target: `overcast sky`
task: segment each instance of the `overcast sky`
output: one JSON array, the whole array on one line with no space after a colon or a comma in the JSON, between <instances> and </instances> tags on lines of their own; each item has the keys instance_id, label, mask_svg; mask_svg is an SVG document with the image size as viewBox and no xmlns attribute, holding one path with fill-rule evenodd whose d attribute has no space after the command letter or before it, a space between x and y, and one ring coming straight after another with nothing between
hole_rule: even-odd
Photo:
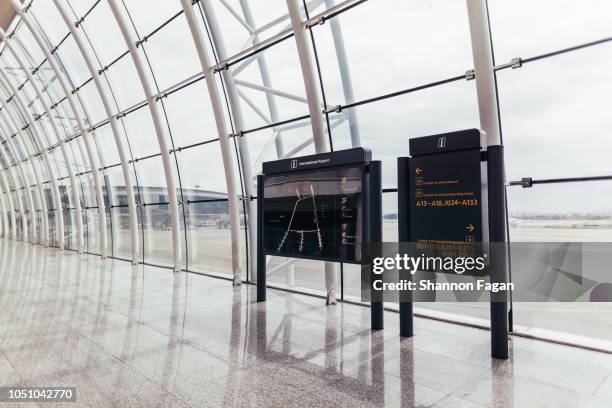
<instances>
[{"instance_id":1,"label":"overcast sky","mask_svg":"<svg viewBox=\"0 0 612 408\"><path fill-rule=\"evenodd\" d=\"M612 128L610 111L612 96L612 44L603 44L498 73L502 123L509 179L567 177L612 174ZM462 74L473 66L465 0L370 0L339 16L356 101ZM474 81L461 81L360 107L356 110L363 145L372 149L375 159L383 159L384 187L396 187L396 156L407 155L408 138L480 126ZM545 0L489 0L496 63L500 64L516 56L524 58L612 35L612 5L611 1ZM511 212L612 212L612 182L597 182L548 186L510 193ZM199 64L182 15L145 44L161 90L199 71ZM183 145L216 137L208 96L202 82L165 100L175 143ZM216 145L179 155L184 186L225 191L223 171ZM274 88L305 98L294 39L290 39L264 52ZM106 4L102 1L83 24L103 64L108 63L126 49ZM313 28L329 106L346 103L328 23ZM180 8L179 2L130 0L126 2L141 36L151 31ZM127 58L108 72L122 110L143 98L137 78ZM222 30L227 56L240 51L249 38L244 28L217 2L212 2ZM149 118L145 112L125 119L133 143L145 155L147 148L156 149ZM250 1L256 25L260 26L286 14L285 0ZM44 1L34 1L33 11L54 42L67 31ZM69 40L59 51L71 76L87 78L83 65ZM306 104L277 97L280 121L308 113ZM268 142L269 131L247 136L254 162ZM311 132L310 127L284 132L286 151L300 144ZM333 130L335 148L351 147L347 123ZM266 123L243 101L244 128L253 128ZM156 161L141 164L152 186L163 181ZM261 85L257 64L252 64L235 77ZM262 92L241 88L260 110L269 112ZM101 111L93 89L83 89L94 111ZM287 26L287 20L260 35L262 40ZM385 212L395 212L395 195L385 198ZM87 2L72 1L78 15L88 7ZM239 0L227 0L238 11ZM273 146L264 157L275 158ZM312 146L303 152L312 153ZM321 8L309 12L315 15Z\"/></svg>"}]
</instances>

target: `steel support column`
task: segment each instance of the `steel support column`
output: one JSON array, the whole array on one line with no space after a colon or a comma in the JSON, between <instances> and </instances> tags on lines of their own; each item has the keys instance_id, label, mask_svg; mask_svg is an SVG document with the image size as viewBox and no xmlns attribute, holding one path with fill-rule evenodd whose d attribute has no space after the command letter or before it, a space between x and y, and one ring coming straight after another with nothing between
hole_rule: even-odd
<instances>
[{"instance_id":1,"label":"steel support column","mask_svg":"<svg viewBox=\"0 0 612 408\"><path fill-rule=\"evenodd\" d=\"M30 162L28 157L23 158L19 155L19 151L16 147L16 144L12 137L10 137L11 133L5 127L0 124L0 131L7 135L6 140L6 145L7 149L15 159L15 163L21 179L24 184L24 192L29 210L30 224L30 239L32 243L40 243L40 238L37 233L37 221L35 215L35 209L32 191L32 183L29 182L26 171L24 169L26 162ZM5 113L0 111L0 116L4 119L4 123L8 125L9 121L4 114ZM20 136L20 131L16 133Z\"/></svg>"},{"instance_id":2,"label":"steel support column","mask_svg":"<svg viewBox=\"0 0 612 408\"><path fill-rule=\"evenodd\" d=\"M135 199L134 188L130 174L129 160L126 151L125 145L122 140L118 125L118 119L113 115L111 105L110 99L103 86L98 72L95 67L92 59L86 49L85 45L81 32L77 29L76 24L71 21L65 5L60 0L53 0L60 14L64 20L72 36L92 78L103 105L114 139L117 149L121 165L128 202L127 201L130 218L131 245L132 247L132 263L137 264L139 260L138 223L136 202ZM106 191L110 201L111 199L112 191Z\"/></svg>"},{"instance_id":3,"label":"steel support column","mask_svg":"<svg viewBox=\"0 0 612 408\"><path fill-rule=\"evenodd\" d=\"M505 169L499 119L492 46L486 0L467 0L467 7L470 29L476 86L481 128L486 134L487 141L488 159L489 229L489 235L490 241L498 245L506 241L506 231L507 225L505 206ZM491 319L491 353L494 358L504 359L508 358L508 298L505 292L491 295L490 311ZM491 247L491 282L499 282L504 283L508 281L508 272L504 249L497 247Z\"/></svg>"},{"instance_id":4,"label":"steel support column","mask_svg":"<svg viewBox=\"0 0 612 408\"><path fill-rule=\"evenodd\" d=\"M60 85L65 96L68 101L71 110L76 120L78 128L82 135L94 182L94 191L98 205L100 254L106 258L107 242L107 238L106 219L104 207L104 203L98 166L95 159L89 135L77 108L72 91L68 86L67 82L50 51L31 21L31 17L17 0L10 0L12 6L25 24L39 47L43 52L47 61ZM77 228L83 229L83 222L82 215L77 209ZM83 241L79 240L79 253L84 249ZM82 239L82 233L78 236Z\"/></svg>"},{"instance_id":5,"label":"steel support column","mask_svg":"<svg viewBox=\"0 0 612 408\"><path fill-rule=\"evenodd\" d=\"M195 45L198 56L204 72L206 83L214 115L219 139L225 173L231 226L232 258L232 271L234 275L234 285L241 284L241 270L239 236L240 232L240 222L238 206L238 195L236 189L237 184L235 176L230 144L223 110L219 93L203 38L204 38L194 12L191 0L181 0L181 2Z\"/></svg>"},{"instance_id":6,"label":"steel support column","mask_svg":"<svg viewBox=\"0 0 612 408\"><path fill-rule=\"evenodd\" d=\"M180 230L178 203L175 184L172 170L172 166L162 118L157 105L153 90L150 84L140 55L136 46L136 42L129 28L120 8L118 0L108 0L109 5L127 46L146 98L149 110L154 126L160 150L168 195L169 207L171 222L172 233L173 267L175 272L181 270L181 259Z\"/></svg>"},{"instance_id":7,"label":"steel support column","mask_svg":"<svg viewBox=\"0 0 612 408\"><path fill-rule=\"evenodd\" d=\"M62 209L58 183L52 169L51 162L46 147L42 145L42 134L38 132L35 121L32 114L28 109L21 94L17 90L8 77L1 65L0 67L0 77L4 82L6 86L14 96L14 101L17 103L15 109L21 112L22 116L30 125L28 128L33 132L33 141L39 145L38 147L51 178L52 188L52 197L55 208L59 215L56 214L56 229L58 245L61 250L64 249L64 225L63 218L61 213ZM17 121L13 118L13 122L18 127ZM12 117L7 107L7 114ZM46 200L44 194L41 199ZM38 124L43 132L42 125ZM32 152L33 155L38 152ZM0 34L2 34L1 29Z\"/></svg>"},{"instance_id":8,"label":"steel support column","mask_svg":"<svg viewBox=\"0 0 612 408\"><path fill-rule=\"evenodd\" d=\"M264 52L259 52L256 57L262 81L262 84L265 89L272 89L272 84ZM273 93L267 90L265 92L271 122L276 123L280 122L276 101ZM255 28L255 21L249 4L247 0L240 0L240 5L246 22L249 27ZM275 138L275 146L278 159L284 158L285 150L281 132L277 129L273 129L276 133ZM295 280L295 264L292 262L287 265L287 285L293 288ZM257 32L251 33L253 44L259 43L259 36Z\"/></svg>"},{"instance_id":9,"label":"steel support column","mask_svg":"<svg viewBox=\"0 0 612 408\"><path fill-rule=\"evenodd\" d=\"M497 96L495 82L495 73L493 67L491 40L487 12L486 0L466 0L470 28L475 78L479 112L481 129L486 132L487 145L501 145L500 126L498 113Z\"/></svg>"},{"instance_id":10,"label":"steel support column","mask_svg":"<svg viewBox=\"0 0 612 408\"><path fill-rule=\"evenodd\" d=\"M234 125L234 130L237 132L244 130L243 116L235 81L233 75L229 70L222 70L220 74L223 78L226 88L229 107ZM254 197L253 184L252 167L248 142L245 138L240 137L238 140L239 155L244 187L244 192L247 197ZM250 200L246 202L246 222L248 222L250 270L252 271L250 277L257 277L256 264L256 247L255 243L257 238L256 214L254 202ZM224 59L227 55L221 33L221 29L217 22L213 6L206 1L201 3L210 31L212 41L217 51L220 60ZM208 60L208 66L204 68L206 74L211 71L211 77L215 72L210 68L210 60Z\"/></svg>"},{"instance_id":11,"label":"steel support column","mask_svg":"<svg viewBox=\"0 0 612 408\"><path fill-rule=\"evenodd\" d=\"M39 195L38 194L39 207L43 214L41 232L39 235L39 241L42 245L47 246L49 242L48 213L44 194L44 189L39 178L38 173L32 160L31 152L28 152L23 142L24 134L9 112L8 106L4 101L0 100L0 104L3 108L0 112L0 118L14 129L18 136L14 141L10 138L10 142L14 142L13 150L16 152L14 154L17 158L16 151L17 151L16 146L19 145L19 149L25 157L21 158L23 162L28 162L31 168L31 169ZM34 212L31 219L34 220L32 229L35 230L36 226L36 213Z\"/></svg>"},{"instance_id":12,"label":"steel support column","mask_svg":"<svg viewBox=\"0 0 612 408\"><path fill-rule=\"evenodd\" d=\"M340 77L342 84L345 103L349 104L355 101L349 65L342 33L340 26L339 18L330 19L329 23L338 63ZM356 108L348 109L349 130L351 138L351 143L353 147L361 146L361 142L359 128L357 119ZM324 0L328 9L335 6L335 0Z\"/></svg>"},{"instance_id":13,"label":"steel support column","mask_svg":"<svg viewBox=\"0 0 612 408\"><path fill-rule=\"evenodd\" d=\"M34 79L27 66L13 45L11 40L7 37L3 30L0 29L0 39L4 42L31 84L49 120L58 144L61 153L68 167L70 162L65 145L65 141L61 136L58 126L46 101L43 95L39 85ZM78 249L82 251L83 243L83 225L81 204L75 176L72 171L68 171L73 198L73 203L75 210L77 220L77 241ZM62 220L63 227L63 218L62 209L60 206L58 215ZM59 249L63 249L63 238Z\"/></svg>"},{"instance_id":14,"label":"steel support column","mask_svg":"<svg viewBox=\"0 0 612 408\"><path fill-rule=\"evenodd\" d=\"M330 151L328 140L325 134L321 109L320 92L316 76L316 72L310 52L306 35L306 29L302 21L298 0L286 0L301 67L308 104L316 154ZM337 271L336 264L329 262L325 262L326 304L335 304L337 299L336 295L337 283Z\"/></svg>"},{"instance_id":15,"label":"steel support column","mask_svg":"<svg viewBox=\"0 0 612 408\"><path fill-rule=\"evenodd\" d=\"M0 146L0 157L6 163L8 176L14 187L17 203L17 207L21 215L22 233L22 239L24 242L28 242L28 228L25 208L23 202L20 192L22 187L18 181L8 156L4 148ZM5 131L0 127L0 139L3 138L1 134ZM10 134L5 134L4 137L9 137L10 139Z\"/></svg>"},{"instance_id":16,"label":"steel support column","mask_svg":"<svg viewBox=\"0 0 612 408\"><path fill-rule=\"evenodd\" d=\"M2 222L2 226L1 235L3 238L7 238L9 228L8 223L7 211L4 200L3 194L0 190L0 210L1 212L0 217Z\"/></svg>"},{"instance_id":17,"label":"steel support column","mask_svg":"<svg viewBox=\"0 0 612 408\"><path fill-rule=\"evenodd\" d=\"M27 162L30 166L38 192L39 198L39 207L43 214L41 231L38 237L38 242L43 245L48 245L49 241L49 224L47 216L47 206L44 197L44 190L30 154L26 149L23 142L23 133L18 125L10 114L7 106L4 101L0 101L0 105L2 105L2 110L0 110L0 117L7 125L10 124L12 129L14 129L18 137L14 139L9 137L7 140L11 147L15 158L19 158L18 152L21 151L24 157L20 158L22 167ZM32 212L31 216L32 222L32 230L35 234L37 225L36 216L36 209L34 206L34 195L30 190L30 199L32 202ZM20 166L22 178L28 183L25 170ZM0 83L4 82L0 79Z\"/></svg>"},{"instance_id":18,"label":"steel support column","mask_svg":"<svg viewBox=\"0 0 612 408\"><path fill-rule=\"evenodd\" d=\"M16 231L16 218L15 211L9 185L7 181L3 170L0 169L0 187L2 190L0 194L2 194L2 191L6 193L8 204L8 208L10 212L10 239L15 240L17 236Z\"/></svg>"}]
</instances>

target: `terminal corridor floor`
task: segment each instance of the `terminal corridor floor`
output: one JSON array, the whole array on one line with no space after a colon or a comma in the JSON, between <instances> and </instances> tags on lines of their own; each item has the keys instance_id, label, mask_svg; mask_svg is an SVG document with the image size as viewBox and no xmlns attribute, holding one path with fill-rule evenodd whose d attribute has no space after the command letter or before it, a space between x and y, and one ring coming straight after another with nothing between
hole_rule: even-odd
<instances>
[{"instance_id":1,"label":"terminal corridor floor","mask_svg":"<svg viewBox=\"0 0 612 408\"><path fill-rule=\"evenodd\" d=\"M385 406L453 408L504 407L612 407L612 355L514 337L511 341L511 359L497 362L489 357L489 332L422 318L415 319L415 338L399 339L397 313L385 312L385 331L369 331L369 308L347 304L325 307L323 299L269 289L267 303L255 303L255 286L232 287L229 281L142 265L135 267L126 262L0 240L0 386L74 386L77 391L77 403L65 406L244 407L356 407Z\"/></svg>"}]
</instances>

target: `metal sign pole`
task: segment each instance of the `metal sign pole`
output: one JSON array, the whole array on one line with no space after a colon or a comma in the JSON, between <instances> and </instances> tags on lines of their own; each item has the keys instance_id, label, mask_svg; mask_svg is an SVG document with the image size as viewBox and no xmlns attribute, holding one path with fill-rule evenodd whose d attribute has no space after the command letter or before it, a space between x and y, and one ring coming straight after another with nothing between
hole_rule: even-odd
<instances>
[{"instance_id":1,"label":"metal sign pole","mask_svg":"<svg viewBox=\"0 0 612 408\"><path fill-rule=\"evenodd\" d=\"M406 157L398 157L398 167L398 235L401 248L401 242L409 242L409 192L411 188L410 177L408 173L410 158ZM409 290L401 290L400 295L399 311L400 327L400 337L413 337L413 315L412 292ZM399 270L399 281L410 280L412 276L407 270Z\"/></svg>"},{"instance_id":2,"label":"metal sign pole","mask_svg":"<svg viewBox=\"0 0 612 408\"><path fill-rule=\"evenodd\" d=\"M506 231L505 212L504 161L503 146L499 145L488 146L487 152L488 166L487 164L488 182L489 231L490 253L491 270L490 277L491 283L507 283L507 252L504 245L507 239ZM493 358L508 359L508 295L504 290L491 294L490 312L491 324L491 354Z\"/></svg>"},{"instance_id":3,"label":"metal sign pole","mask_svg":"<svg viewBox=\"0 0 612 408\"><path fill-rule=\"evenodd\" d=\"M369 168L369 185L371 200L369 208L370 215L369 241L377 243L382 243L382 186L381 165L381 161L371 161ZM374 330L380 330L384 329L384 310L383 295L382 291L373 291L371 287L371 328ZM371 271L370 278L370 282L374 282L374 275Z\"/></svg>"},{"instance_id":4,"label":"metal sign pole","mask_svg":"<svg viewBox=\"0 0 612 408\"><path fill-rule=\"evenodd\" d=\"M264 216L264 175L258 175L257 178L257 246L256 250L257 256L257 267L256 271L257 275L257 302L266 302L266 256L264 252L264 230L263 226Z\"/></svg>"}]
</instances>

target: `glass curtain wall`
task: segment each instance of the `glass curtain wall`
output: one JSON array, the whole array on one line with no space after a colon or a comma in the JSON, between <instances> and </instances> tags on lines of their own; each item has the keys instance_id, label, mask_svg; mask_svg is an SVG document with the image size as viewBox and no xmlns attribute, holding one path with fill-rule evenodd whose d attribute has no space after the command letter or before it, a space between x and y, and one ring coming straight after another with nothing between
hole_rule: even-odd
<instances>
[{"instance_id":1,"label":"glass curtain wall","mask_svg":"<svg viewBox=\"0 0 612 408\"><path fill-rule=\"evenodd\" d=\"M1 43L0 64L15 90L0 80L3 109L23 131L5 124L7 136L18 139L23 150L2 168L21 163L28 179L2 193L6 211L27 184L34 192L34 174L39 173L49 220L50 244L57 245L57 216L63 219L66 248L77 249L76 197L82 210L85 250L99 254L100 222L92 170L100 171L105 208L109 256L130 260L133 249L127 178L132 184L136 203L139 262L172 267L171 205L158 138L137 69L107 0L61 0L94 64L100 86L84 62L83 55L53 1L33 0L26 11L76 99L76 110L71 107L51 65L25 23L18 16L7 31L20 61ZM526 189L512 184L507 190L510 222L510 239L515 241L546 240L608 241L612 215L612 203L604 193L612 181L587 179L611 174L608 157L610 145L607 105L612 88L608 79L612 60L609 22L612 8L603 0L588 6L575 0L557 1L554 10L531 1L489 1L489 12L508 180L587 177L582 182L563 182ZM409 138L480 126L475 84L469 73L473 65L466 2L449 0L402 2L386 0L298 0L319 87L326 136L333 150L362 146L372 149L374 158L383 162L384 240L397 241L396 156L406 154ZM248 267L254 244L252 237L255 179L264 161L314 153L314 143L301 65L285 0L263 1L241 0L209 1L192 1L220 93L240 196L240 247L242 279L253 279ZM145 70L141 73L152 84L153 100L160 114L178 200L182 270L230 277L232 270L230 219L224 164L212 106L194 41L179 1L117 0ZM583 334L582 344L602 338L605 329L595 323L595 311L590 309L583 328L559 321L577 312L576 305L558 306L514 304L516 330L552 336ZM270 285L311 293L325 294L323 263L271 257L268 267ZM419 313L486 325L489 313L487 304L418 304ZM339 267L341 300L359 301L359 270L350 264ZM95 152L93 160L87 155L79 120L84 123ZM117 127L112 126L102 95L106 95ZM60 193L59 203L52 197L55 183ZM38 203L35 216L42 218L42 207ZM2 225L5 234L13 225Z\"/></svg>"}]
</instances>

